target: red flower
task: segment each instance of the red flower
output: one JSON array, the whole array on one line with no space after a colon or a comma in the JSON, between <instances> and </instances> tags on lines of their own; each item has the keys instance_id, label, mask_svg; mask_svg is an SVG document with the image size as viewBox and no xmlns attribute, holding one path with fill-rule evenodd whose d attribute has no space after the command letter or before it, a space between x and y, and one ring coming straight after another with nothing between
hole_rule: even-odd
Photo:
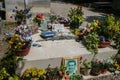
<instances>
[{"instance_id":1,"label":"red flower","mask_svg":"<svg viewBox=\"0 0 120 80\"><path fill-rule=\"evenodd\" d=\"M63 75L62 71L60 71L58 72L61 77Z\"/></svg>"},{"instance_id":2,"label":"red flower","mask_svg":"<svg viewBox=\"0 0 120 80\"><path fill-rule=\"evenodd\" d=\"M104 62L101 60L96 61L99 63L100 63Z\"/></svg>"},{"instance_id":3,"label":"red flower","mask_svg":"<svg viewBox=\"0 0 120 80\"><path fill-rule=\"evenodd\" d=\"M84 59L83 58L83 56L80 56L80 60Z\"/></svg>"},{"instance_id":4,"label":"red flower","mask_svg":"<svg viewBox=\"0 0 120 80\"><path fill-rule=\"evenodd\" d=\"M77 7L78 9L82 8L82 6L78 5Z\"/></svg>"},{"instance_id":5,"label":"red flower","mask_svg":"<svg viewBox=\"0 0 120 80\"><path fill-rule=\"evenodd\" d=\"M13 18L13 16L10 16L10 18Z\"/></svg>"},{"instance_id":6,"label":"red flower","mask_svg":"<svg viewBox=\"0 0 120 80\"><path fill-rule=\"evenodd\" d=\"M101 24L102 23L98 22L98 26L101 26Z\"/></svg>"},{"instance_id":7,"label":"red flower","mask_svg":"<svg viewBox=\"0 0 120 80\"><path fill-rule=\"evenodd\" d=\"M41 21L43 18L43 14L38 14L36 15Z\"/></svg>"},{"instance_id":8,"label":"red flower","mask_svg":"<svg viewBox=\"0 0 120 80\"><path fill-rule=\"evenodd\" d=\"M86 29L86 33L89 33L90 31L90 29Z\"/></svg>"},{"instance_id":9,"label":"red flower","mask_svg":"<svg viewBox=\"0 0 120 80\"><path fill-rule=\"evenodd\" d=\"M69 76L67 75L65 75L65 80L69 80Z\"/></svg>"}]
</instances>

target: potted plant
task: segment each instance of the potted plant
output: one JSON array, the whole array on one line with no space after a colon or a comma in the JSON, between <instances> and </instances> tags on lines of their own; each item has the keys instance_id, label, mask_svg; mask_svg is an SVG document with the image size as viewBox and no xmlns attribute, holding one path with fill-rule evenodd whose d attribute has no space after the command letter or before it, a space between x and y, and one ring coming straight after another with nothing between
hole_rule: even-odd
<instances>
[{"instance_id":1,"label":"potted plant","mask_svg":"<svg viewBox=\"0 0 120 80\"><path fill-rule=\"evenodd\" d=\"M120 66L119 65L116 61L116 57L117 56L113 55L107 59L106 60L108 69L107 67L107 69L109 72L114 73L115 73L115 72L120 70Z\"/></svg>"},{"instance_id":2,"label":"potted plant","mask_svg":"<svg viewBox=\"0 0 120 80\"><path fill-rule=\"evenodd\" d=\"M115 21L115 19L114 15L110 14L112 15L108 15L104 18L102 19L104 20L94 20L89 27L90 30L96 32L99 37L99 47L103 48L109 46L111 42L111 41L116 33L119 32L119 27L120 21L118 20L119 21Z\"/></svg>"},{"instance_id":3,"label":"potted plant","mask_svg":"<svg viewBox=\"0 0 120 80\"><path fill-rule=\"evenodd\" d=\"M13 52L9 54L8 54L4 57L2 57L4 58L0 60L0 80L10 80L7 78L11 78L11 77L15 79L13 80L19 80L15 78L19 78L16 73L16 70L18 66L18 62L23 59L21 58L23 57L17 57ZM1 79L1 78L5 78L6 79ZM5 77L2 77L3 76Z\"/></svg>"},{"instance_id":4,"label":"potted plant","mask_svg":"<svg viewBox=\"0 0 120 80\"><path fill-rule=\"evenodd\" d=\"M71 25L70 28L73 29L78 28L81 24L83 21L83 15L82 6L78 6L77 8L72 8L69 10L69 14L68 15L71 21Z\"/></svg>"},{"instance_id":5,"label":"potted plant","mask_svg":"<svg viewBox=\"0 0 120 80\"><path fill-rule=\"evenodd\" d=\"M89 59L85 58L83 59L81 56L80 61L81 66L80 69L80 73L84 75L89 75L89 71L91 67L91 62L87 60Z\"/></svg>"},{"instance_id":6,"label":"potted plant","mask_svg":"<svg viewBox=\"0 0 120 80\"><path fill-rule=\"evenodd\" d=\"M109 65L110 64L106 61L108 60L103 59L105 60L102 60L101 73L102 74L106 73L108 69Z\"/></svg>"},{"instance_id":7,"label":"potted plant","mask_svg":"<svg viewBox=\"0 0 120 80\"><path fill-rule=\"evenodd\" d=\"M118 32L115 36L113 40L114 40L116 49L117 49L117 54L115 56L117 62L120 66L120 36L119 38L120 32Z\"/></svg>"},{"instance_id":8,"label":"potted plant","mask_svg":"<svg viewBox=\"0 0 120 80\"><path fill-rule=\"evenodd\" d=\"M24 56L28 54L31 46L32 41L28 39L21 38L20 35L16 34L14 34L8 42L9 46L9 52L14 52L18 55L20 55Z\"/></svg>"},{"instance_id":9,"label":"potted plant","mask_svg":"<svg viewBox=\"0 0 120 80\"><path fill-rule=\"evenodd\" d=\"M46 80L46 71L42 69L39 69L35 67L34 68L30 68L25 70L22 76L22 79L25 80Z\"/></svg>"},{"instance_id":10,"label":"potted plant","mask_svg":"<svg viewBox=\"0 0 120 80\"><path fill-rule=\"evenodd\" d=\"M51 68L49 64L48 67L46 70L46 76L47 80L62 80L62 79L64 75L65 69L66 69L62 64L60 68L56 67L55 68Z\"/></svg>"},{"instance_id":11,"label":"potted plant","mask_svg":"<svg viewBox=\"0 0 120 80\"><path fill-rule=\"evenodd\" d=\"M9 46L9 50L10 52L14 52L19 55L23 55L24 56L28 54L32 43L31 30L27 27L29 26L24 25L20 25L16 27L15 30L15 34L12 35L8 41Z\"/></svg>"},{"instance_id":12,"label":"potted plant","mask_svg":"<svg viewBox=\"0 0 120 80\"><path fill-rule=\"evenodd\" d=\"M100 64L101 63L97 62L96 56L98 53L98 45L99 39L97 33L93 31L94 32L91 32L86 36L85 40L85 44L87 48L93 55L91 62L91 67L90 74L93 75L98 75L100 72Z\"/></svg>"}]
</instances>

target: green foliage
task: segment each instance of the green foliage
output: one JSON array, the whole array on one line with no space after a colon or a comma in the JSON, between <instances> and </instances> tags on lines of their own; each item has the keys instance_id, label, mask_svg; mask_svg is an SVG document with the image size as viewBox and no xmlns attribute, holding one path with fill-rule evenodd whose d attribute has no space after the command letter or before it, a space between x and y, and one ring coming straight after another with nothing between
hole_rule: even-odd
<instances>
[{"instance_id":1,"label":"green foliage","mask_svg":"<svg viewBox=\"0 0 120 80\"><path fill-rule=\"evenodd\" d=\"M70 80L83 80L83 76L81 75L72 75L71 77L70 75Z\"/></svg>"},{"instance_id":2,"label":"green foliage","mask_svg":"<svg viewBox=\"0 0 120 80\"><path fill-rule=\"evenodd\" d=\"M2 69L4 67L6 70L11 76L15 74L16 69L18 65L19 60L23 59L21 57L19 58L14 54L8 54L7 56L3 58L0 62L0 69Z\"/></svg>"},{"instance_id":3,"label":"green foliage","mask_svg":"<svg viewBox=\"0 0 120 80\"><path fill-rule=\"evenodd\" d=\"M113 39L115 43L115 47L117 48L118 52L116 53L120 54L120 32L117 32L114 37Z\"/></svg>"},{"instance_id":4,"label":"green foliage","mask_svg":"<svg viewBox=\"0 0 120 80\"><path fill-rule=\"evenodd\" d=\"M55 15L50 15L50 21L53 22L57 21L57 16Z\"/></svg>"},{"instance_id":5,"label":"green foliage","mask_svg":"<svg viewBox=\"0 0 120 80\"><path fill-rule=\"evenodd\" d=\"M101 20L94 20L89 27L89 28L93 33L93 31L97 33L99 37L100 36L104 36L106 41L108 41L112 39L113 39L114 35L118 32L120 31L120 26L119 28L120 23L120 19L116 21L115 22L115 18L113 14L107 16Z\"/></svg>"},{"instance_id":6,"label":"green foliage","mask_svg":"<svg viewBox=\"0 0 120 80\"><path fill-rule=\"evenodd\" d=\"M99 38L97 34L98 33L92 32L88 34L85 39L87 49L93 54L95 55L98 54L98 46Z\"/></svg>"},{"instance_id":7,"label":"green foliage","mask_svg":"<svg viewBox=\"0 0 120 80\"><path fill-rule=\"evenodd\" d=\"M39 24L41 24L42 21L38 18L36 17L34 17L33 21Z\"/></svg>"},{"instance_id":8,"label":"green foliage","mask_svg":"<svg viewBox=\"0 0 120 80\"><path fill-rule=\"evenodd\" d=\"M68 15L70 18L72 22L73 23L77 24L81 24L83 21L83 15L82 17L83 13L82 8L83 7L79 6L76 8L72 8L69 10L69 14Z\"/></svg>"},{"instance_id":9,"label":"green foliage","mask_svg":"<svg viewBox=\"0 0 120 80\"><path fill-rule=\"evenodd\" d=\"M8 78L10 79L7 80L19 80L19 77L16 75L15 74L12 78L12 76Z\"/></svg>"},{"instance_id":10,"label":"green foliage","mask_svg":"<svg viewBox=\"0 0 120 80\"><path fill-rule=\"evenodd\" d=\"M85 58L82 62L83 66L83 68L88 69L92 68L91 67L91 62L90 62L86 59Z\"/></svg>"},{"instance_id":11,"label":"green foliage","mask_svg":"<svg viewBox=\"0 0 120 80\"><path fill-rule=\"evenodd\" d=\"M95 60L91 62L91 68L92 66L91 71L94 72L99 72L101 70L102 66L102 61L97 59L93 59Z\"/></svg>"},{"instance_id":12,"label":"green foliage","mask_svg":"<svg viewBox=\"0 0 120 80\"><path fill-rule=\"evenodd\" d=\"M63 78L65 70L66 70L66 66L65 68L63 64L59 67L61 68L55 67L56 68L51 68L49 64L48 67L46 70L46 78L47 80L58 79L58 80Z\"/></svg>"},{"instance_id":13,"label":"green foliage","mask_svg":"<svg viewBox=\"0 0 120 80\"><path fill-rule=\"evenodd\" d=\"M7 79L10 75L7 73L5 68L1 68L0 71L0 80Z\"/></svg>"}]
</instances>

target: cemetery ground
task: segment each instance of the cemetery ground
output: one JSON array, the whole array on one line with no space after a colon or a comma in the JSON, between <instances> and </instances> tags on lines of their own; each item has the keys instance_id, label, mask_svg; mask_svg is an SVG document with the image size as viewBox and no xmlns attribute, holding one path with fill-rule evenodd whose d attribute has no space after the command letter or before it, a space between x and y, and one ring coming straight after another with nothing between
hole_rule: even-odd
<instances>
[{"instance_id":1,"label":"cemetery ground","mask_svg":"<svg viewBox=\"0 0 120 80\"><path fill-rule=\"evenodd\" d=\"M64 2L52 2L51 5L51 13L57 14L63 16L63 17L67 17L68 11L69 13L70 8L72 8L76 7L76 5L63 3ZM88 7L83 7L84 15L83 15L85 19L85 20L82 25L82 26L86 26L86 25L91 23L94 19L100 18L100 17L105 15L106 13L94 11L93 12L92 8ZM5 40L2 40L5 36L4 33L9 32L13 32L14 30L15 24L13 23L8 23L10 22L6 23L5 21L5 27L3 29L3 34L1 35L0 36L1 39L0 40L0 55L4 55L4 51L7 52L4 50L7 50L7 46L5 42L3 41ZM102 80L106 80L106 79L102 78L104 79ZM107 80L110 79L108 77ZM104 56L103 54L102 56ZM0 58L2 58L1 56Z\"/></svg>"}]
</instances>

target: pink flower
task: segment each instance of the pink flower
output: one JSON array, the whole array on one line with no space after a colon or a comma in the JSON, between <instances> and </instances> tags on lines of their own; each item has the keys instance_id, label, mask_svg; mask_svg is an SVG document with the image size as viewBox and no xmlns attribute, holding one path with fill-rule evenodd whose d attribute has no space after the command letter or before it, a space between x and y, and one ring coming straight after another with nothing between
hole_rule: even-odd
<instances>
[{"instance_id":1,"label":"pink flower","mask_svg":"<svg viewBox=\"0 0 120 80\"><path fill-rule=\"evenodd\" d=\"M63 75L62 71L60 71L58 72L61 77Z\"/></svg>"},{"instance_id":2,"label":"pink flower","mask_svg":"<svg viewBox=\"0 0 120 80\"><path fill-rule=\"evenodd\" d=\"M97 60L98 63L102 63L104 61L101 60Z\"/></svg>"},{"instance_id":3,"label":"pink flower","mask_svg":"<svg viewBox=\"0 0 120 80\"><path fill-rule=\"evenodd\" d=\"M110 16L110 14L107 14L107 16Z\"/></svg>"}]
</instances>

